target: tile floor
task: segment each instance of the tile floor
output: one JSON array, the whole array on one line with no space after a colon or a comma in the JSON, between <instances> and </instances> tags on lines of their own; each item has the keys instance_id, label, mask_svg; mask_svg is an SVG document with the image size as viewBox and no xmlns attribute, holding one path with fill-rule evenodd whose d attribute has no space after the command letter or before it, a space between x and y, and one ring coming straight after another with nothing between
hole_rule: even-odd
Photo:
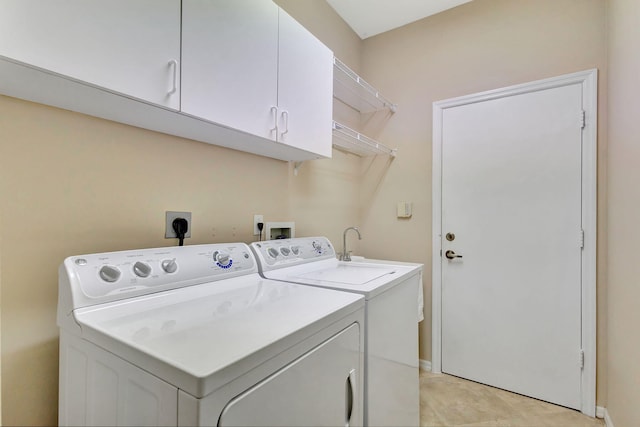
<instances>
[{"instance_id":1,"label":"tile floor","mask_svg":"<svg viewBox=\"0 0 640 427\"><path fill-rule=\"evenodd\" d=\"M563 427L604 427L603 421L585 416L578 412L541 401L444 374L434 374L420 370L420 377L420 416L421 426L428 427L442 426L451 427Z\"/></svg>"}]
</instances>

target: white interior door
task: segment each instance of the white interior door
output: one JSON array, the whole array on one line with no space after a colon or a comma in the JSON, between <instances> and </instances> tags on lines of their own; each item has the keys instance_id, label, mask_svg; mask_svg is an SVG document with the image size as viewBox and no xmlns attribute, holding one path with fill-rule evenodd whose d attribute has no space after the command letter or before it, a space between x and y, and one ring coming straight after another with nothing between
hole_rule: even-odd
<instances>
[{"instance_id":1,"label":"white interior door","mask_svg":"<svg viewBox=\"0 0 640 427\"><path fill-rule=\"evenodd\" d=\"M582 85L573 84L462 105L444 110L442 117L442 245L441 271L442 277L442 371L448 373L576 409L581 408L581 368L582 174ZM446 255L449 250L463 257L450 259Z\"/></svg>"}]
</instances>

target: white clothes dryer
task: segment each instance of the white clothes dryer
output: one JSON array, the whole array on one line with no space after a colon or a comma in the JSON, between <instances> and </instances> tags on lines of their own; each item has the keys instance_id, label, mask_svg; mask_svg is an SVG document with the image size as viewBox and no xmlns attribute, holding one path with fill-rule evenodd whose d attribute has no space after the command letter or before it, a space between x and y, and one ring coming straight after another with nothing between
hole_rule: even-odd
<instances>
[{"instance_id":1,"label":"white clothes dryer","mask_svg":"<svg viewBox=\"0 0 640 427\"><path fill-rule=\"evenodd\" d=\"M352 294L267 280L259 276L255 259L246 243L231 243L135 250L68 257L59 268L58 324L60 329L59 425L239 426L244 425L275 426L362 425L362 395L364 298Z\"/></svg>"},{"instance_id":2,"label":"white clothes dryer","mask_svg":"<svg viewBox=\"0 0 640 427\"><path fill-rule=\"evenodd\" d=\"M348 292L365 296L365 337L364 424L371 426L419 426L419 376L418 329L420 298L419 288L422 284L423 264L395 263L388 261L366 261L350 262L338 261L332 244L325 237L313 237L255 242L250 245L258 260L260 273L265 278Z\"/></svg>"}]
</instances>

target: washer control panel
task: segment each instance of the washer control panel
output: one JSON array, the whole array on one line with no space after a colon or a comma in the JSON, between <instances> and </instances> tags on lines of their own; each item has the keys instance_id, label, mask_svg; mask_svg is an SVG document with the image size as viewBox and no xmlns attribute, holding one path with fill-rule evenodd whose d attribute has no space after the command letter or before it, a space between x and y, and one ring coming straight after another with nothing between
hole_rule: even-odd
<instances>
[{"instance_id":1,"label":"washer control panel","mask_svg":"<svg viewBox=\"0 0 640 427\"><path fill-rule=\"evenodd\" d=\"M258 259L262 269L278 268L315 261L321 259L335 257L335 251L329 240L325 237L307 237L303 238L283 239L255 242L250 245L252 250Z\"/></svg>"},{"instance_id":2,"label":"washer control panel","mask_svg":"<svg viewBox=\"0 0 640 427\"><path fill-rule=\"evenodd\" d=\"M98 299L119 294L143 294L195 284L215 281L239 275L257 273L257 264L249 247L243 243L230 243L161 248L93 254L70 257L65 260L63 272L67 275L71 286L76 286L86 297Z\"/></svg>"}]
</instances>

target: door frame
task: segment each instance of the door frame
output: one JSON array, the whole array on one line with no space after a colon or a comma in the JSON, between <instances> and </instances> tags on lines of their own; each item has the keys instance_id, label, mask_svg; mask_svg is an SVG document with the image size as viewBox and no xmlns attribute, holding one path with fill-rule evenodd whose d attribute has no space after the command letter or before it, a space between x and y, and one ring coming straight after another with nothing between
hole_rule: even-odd
<instances>
[{"instance_id":1,"label":"door frame","mask_svg":"<svg viewBox=\"0 0 640 427\"><path fill-rule=\"evenodd\" d=\"M581 83L584 115L584 125L582 135L582 226L584 233L584 246L582 252L581 293L582 328L581 333L582 349L584 353L583 366L581 377L581 412L591 417L595 417L596 407L596 257L597 207L597 68L579 72L440 101L433 102L433 129L432 152L433 157L432 196L432 359L432 372L441 373L442 363L442 271L441 263L442 254L442 139L443 113L445 109L496 99L577 84ZM578 111L575 120L583 120Z\"/></svg>"}]
</instances>

